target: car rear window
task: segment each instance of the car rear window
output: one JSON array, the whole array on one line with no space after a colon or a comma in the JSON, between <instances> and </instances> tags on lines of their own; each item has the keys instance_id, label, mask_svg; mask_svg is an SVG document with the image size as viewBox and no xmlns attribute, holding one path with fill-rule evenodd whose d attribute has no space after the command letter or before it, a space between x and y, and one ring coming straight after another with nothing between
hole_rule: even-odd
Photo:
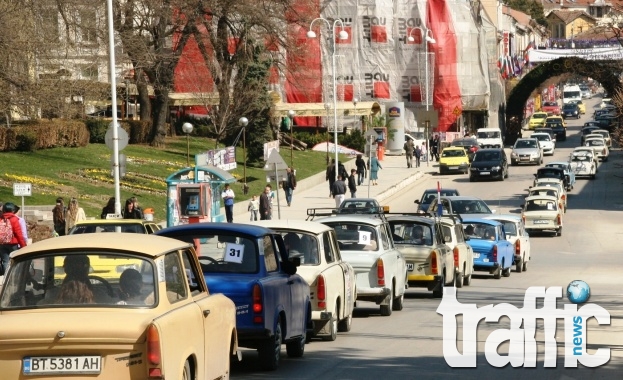
<instances>
[{"instance_id":1,"label":"car rear window","mask_svg":"<svg viewBox=\"0 0 623 380\"><path fill-rule=\"evenodd\" d=\"M335 229L340 250L369 251L378 251L378 237L375 229L373 226L361 224L354 222L341 222L337 223L324 223Z\"/></svg>"}]
</instances>

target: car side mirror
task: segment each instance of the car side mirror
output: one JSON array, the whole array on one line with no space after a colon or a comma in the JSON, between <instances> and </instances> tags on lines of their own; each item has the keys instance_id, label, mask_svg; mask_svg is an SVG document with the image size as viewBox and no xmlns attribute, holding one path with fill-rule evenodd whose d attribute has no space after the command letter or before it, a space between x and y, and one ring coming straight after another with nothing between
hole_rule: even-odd
<instances>
[{"instance_id":1,"label":"car side mirror","mask_svg":"<svg viewBox=\"0 0 623 380\"><path fill-rule=\"evenodd\" d=\"M297 273L297 267L294 262L288 261L283 261L281 264L283 271L290 276L291 276ZM299 266L300 264L300 258L299 260Z\"/></svg>"},{"instance_id":2,"label":"car side mirror","mask_svg":"<svg viewBox=\"0 0 623 380\"><path fill-rule=\"evenodd\" d=\"M288 259L291 263L297 267L299 267L301 264L301 258L299 257L292 257Z\"/></svg>"},{"instance_id":3,"label":"car side mirror","mask_svg":"<svg viewBox=\"0 0 623 380\"><path fill-rule=\"evenodd\" d=\"M413 202L416 204L420 204L420 200L417 200L417 199Z\"/></svg>"}]
</instances>

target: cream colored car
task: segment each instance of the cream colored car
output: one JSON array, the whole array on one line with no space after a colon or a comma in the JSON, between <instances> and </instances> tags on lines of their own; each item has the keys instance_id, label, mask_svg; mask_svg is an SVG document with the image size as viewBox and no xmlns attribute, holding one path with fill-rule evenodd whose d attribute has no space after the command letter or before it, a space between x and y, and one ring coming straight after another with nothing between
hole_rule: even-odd
<instances>
[{"instance_id":1,"label":"cream colored car","mask_svg":"<svg viewBox=\"0 0 623 380\"><path fill-rule=\"evenodd\" d=\"M314 324L313 336L320 336L323 340L334 341L337 337L337 332L347 332L351 329L353 309L356 298L356 279L353 267L348 263L342 260L334 229L323 224L315 222L294 220L266 220L250 223L261 225L280 233L284 238L284 242L289 251L289 258L299 258L301 264L297 269L297 274L301 275L309 285L312 304L312 320Z\"/></svg>"},{"instance_id":2,"label":"cream colored car","mask_svg":"<svg viewBox=\"0 0 623 380\"><path fill-rule=\"evenodd\" d=\"M584 146L592 148L596 158L600 159L604 162L608 160L609 154L609 150L606 145L606 141L601 135L597 136L593 136L593 134L586 136L584 142Z\"/></svg>"},{"instance_id":3,"label":"cream colored car","mask_svg":"<svg viewBox=\"0 0 623 380\"><path fill-rule=\"evenodd\" d=\"M465 242L469 239L465 236L463 226L458 219L449 216L441 219L441 225L445 243L452 251L453 260L455 269L455 287L460 288L464 285L470 286L473 272L474 253L472 247Z\"/></svg>"},{"instance_id":4,"label":"cream colored car","mask_svg":"<svg viewBox=\"0 0 623 380\"><path fill-rule=\"evenodd\" d=\"M589 137L593 134L597 134L602 136L605 139L606 145L610 150L612 146L612 139L608 130L602 129L597 129L590 132L592 133L587 136Z\"/></svg>"},{"instance_id":5,"label":"cream colored car","mask_svg":"<svg viewBox=\"0 0 623 380\"><path fill-rule=\"evenodd\" d=\"M0 374L3 379L43 378L48 379L183 379L230 378L230 357L237 353L236 309L233 302L221 294L210 294L192 245L177 240L145 234L134 234L131 239L114 238L111 233L73 235L44 240L11 253L12 264L0 296L0 313L4 332L0 337ZM95 275L99 258L116 259L120 266L116 276L105 278ZM60 272L66 273L62 280L54 275Z\"/></svg>"},{"instance_id":6,"label":"cream colored car","mask_svg":"<svg viewBox=\"0 0 623 380\"><path fill-rule=\"evenodd\" d=\"M530 188L528 196L541 195L555 196L558 200L559 206L565 213L567 208L566 196L565 192L561 188L560 183L550 182L552 183L540 182L538 186L534 186Z\"/></svg>"},{"instance_id":7,"label":"cream colored car","mask_svg":"<svg viewBox=\"0 0 623 380\"><path fill-rule=\"evenodd\" d=\"M542 195L534 195L526 198L522 210L522 217L526 230L529 234L533 231L554 231L556 236L561 236L563 227L563 212L559 206L557 197Z\"/></svg>"}]
</instances>

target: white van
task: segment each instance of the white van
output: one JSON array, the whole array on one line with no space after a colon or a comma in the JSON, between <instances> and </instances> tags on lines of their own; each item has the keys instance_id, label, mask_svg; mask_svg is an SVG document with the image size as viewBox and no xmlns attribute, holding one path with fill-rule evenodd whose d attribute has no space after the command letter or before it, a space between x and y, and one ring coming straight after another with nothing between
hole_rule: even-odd
<instances>
[{"instance_id":1,"label":"white van","mask_svg":"<svg viewBox=\"0 0 623 380\"><path fill-rule=\"evenodd\" d=\"M566 104L572 101L580 101L582 100L582 96L580 87L577 85L569 85L563 87L563 104Z\"/></svg>"},{"instance_id":2,"label":"white van","mask_svg":"<svg viewBox=\"0 0 623 380\"><path fill-rule=\"evenodd\" d=\"M477 142L481 148L504 148L501 130L497 128L481 128L477 130Z\"/></svg>"}]
</instances>

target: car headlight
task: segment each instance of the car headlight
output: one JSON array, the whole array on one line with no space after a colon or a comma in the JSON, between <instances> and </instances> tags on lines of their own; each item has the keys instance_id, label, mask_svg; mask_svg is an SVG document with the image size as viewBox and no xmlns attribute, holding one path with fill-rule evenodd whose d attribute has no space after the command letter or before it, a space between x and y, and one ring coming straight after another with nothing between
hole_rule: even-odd
<instances>
[{"instance_id":1,"label":"car headlight","mask_svg":"<svg viewBox=\"0 0 623 380\"><path fill-rule=\"evenodd\" d=\"M539 156L539 154L537 153L531 153L531 158L535 158Z\"/></svg>"},{"instance_id":2,"label":"car headlight","mask_svg":"<svg viewBox=\"0 0 623 380\"><path fill-rule=\"evenodd\" d=\"M511 157L517 158L518 156L518 154L514 152L512 152L511 155Z\"/></svg>"},{"instance_id":3,"label":"car headlight","mask_svg":"<svg viewBox=\"0 0 623 380\"><path fill-rule=\"evenodd\" d=\"M501 167L499 166L495 166L491 169L496 170L501 170Z\"/></svg>"}]
</instances>

